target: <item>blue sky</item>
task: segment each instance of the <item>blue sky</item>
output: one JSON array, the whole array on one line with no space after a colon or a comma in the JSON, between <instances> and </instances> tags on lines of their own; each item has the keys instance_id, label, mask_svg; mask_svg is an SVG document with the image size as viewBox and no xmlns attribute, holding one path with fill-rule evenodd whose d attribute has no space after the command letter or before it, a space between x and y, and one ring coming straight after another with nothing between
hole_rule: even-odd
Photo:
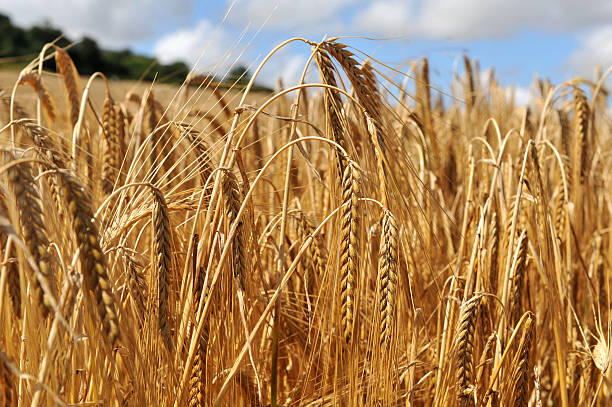
<instances>
[{"instance_id":1,"label":"blue sky","mask_svg":"<svg viewBox=\"0 0 612 407\"><path fill-rule=\"evenodd\" d=\"M409 62L424 56L429 57L433 81L446 88L461 55L466 54L479 60L482 71L493 66L503 85L516 84L519 93L525 94L536 73L557 83L576 75L592 76L595 66L602 65L606 68L612 64L612 0L383 0L105 0L1 0L0 12L8 14L16 23L28 26L45 20L62 29L75 39L88 34L106 47L125 48L156 56L165 63L180 58L200 70L221 73L233 63L254 64L278 43L294 36L302 36L315 41L327 36L356 35L371 37L375 40L353 39L342 40L382 61L407 71ZM272 60L262 75L262 81L274 84L279 73L287 85L296 81L309 53L309 46L299 45L287 48Z\"/></svg>"}]
</instances>

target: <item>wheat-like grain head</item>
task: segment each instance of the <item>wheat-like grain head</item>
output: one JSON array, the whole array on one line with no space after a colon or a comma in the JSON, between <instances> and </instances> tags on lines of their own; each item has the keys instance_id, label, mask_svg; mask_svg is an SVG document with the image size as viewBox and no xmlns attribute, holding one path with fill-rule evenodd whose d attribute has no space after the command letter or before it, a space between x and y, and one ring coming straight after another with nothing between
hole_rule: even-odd
<instances>
[{"instance_id":1,"label":"wheat-like grain head","mask_svg":"<svg viewBox=\"0 0 612 407\"><path fill-rule=\"evenodd\" d=\"M9 182L13 189L16 204L19 214L19 220L24 241L35 260L38 267L38 272L34 281L38 298L45 316L51 311L48 295L54 296L53 292L45 293L40 285L36 283L38 279L44 279L52 290L54 286L54 277L50 257L48 253L49 243L46 233L43 211L41 205L40 194L36 188L36 184L32 176L31 167L27 161L10 167L8 173Z\"/></svg>"},{"instance_id":2,"label":"wheat-like grain head","mask_svg":"<svg viewBox=\"0 0 612 407\"><path fill-rule=\"evenodd\" d=\"M171 268L171 233L167 205L164 197L161 191L156 188L151 188L153 199L152 222L152 234L151 261L153 273L157 281L157 300L158 326L165 345L169 352L173 350L173 345L169 325L169 296Z\"/></svg>"},{"instance_id":3,"label":"wheat-like grain head","mask_svg":"<svg viewBox=\"0 0 612 407\"><path fill-rule=\"evenodd\" d=\"M478 311L482 296L478 295L470 299L462 305L461 313L459 318L458 329L456 340L457 347L456 366L456 380L459 402L461 407L466 407L470 405L472 398L472 389L471 385L473 370L473 357L474 335Z\"/></svg>"},{"instance_id":4,"label":"wheat-like grain head","mask_svg":"<svg viewBox=\"0 0 612 407\"><path fill-rule=\"evenodd\" d=\"M354 305L357 281L357 271L359 262L358 258L359 250L359 213L358 206L359 184L359 176L355 163L349 162L344 172L342 180L342 204L340 212L340 286L342 331L346 342L350 343L352 338L355 314Z\"/></svg>"},{"instance_id":5,"label":"wheat-like grain head","mask_svg":"<svg viewBox=\"0 0 612 407\"><path fill-rule=\"evenodd\" d=\"M387 351L391 344L397 299L396 295L398 278L397 272L398 262L398 250L399 232L396 218L386 209L382 219L382 228L378 272L378 276L380 291L379 314L380 312L379 334L381 349Z\"/></svg>"}]
</instances>

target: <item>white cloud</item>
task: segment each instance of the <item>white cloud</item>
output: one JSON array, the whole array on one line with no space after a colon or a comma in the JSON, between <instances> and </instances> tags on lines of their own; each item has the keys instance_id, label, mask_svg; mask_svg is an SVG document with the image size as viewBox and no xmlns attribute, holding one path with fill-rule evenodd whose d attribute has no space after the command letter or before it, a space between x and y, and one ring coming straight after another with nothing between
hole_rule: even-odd
<instances>
[{"instance_id":1,"label":"white cloud","mask_svg":"<svg viewBox=\"0 0 612 407\"><path fill-rule=\"evenodd\" d=\"M527 87L515 86L511 86L506 89L506 94L508 98L514 95L514 102L516 106L527 106L532 98L531 88Z\"/></svg>"},{"instance_id":2,"label":"white cloud","mask_svg":"<svg viewBox=\"0 0 612 407\"><path fill-rule=\"evenodd\" d=\"M189 18L195 7L195 0L50 0L46 1L36 0L1 0L0 11L9 15L15 24L25 26L47 21L61 29L72 39L78 39L86 35L92 37L103 46L112 48L127 47L139 41L148 41L162 30L182 22Z\"/></svg>"},{"instance_id":3,"label":"white cloud","mask_svg":"<svg viewBox=\"0 0 612 407\"><path fill-rule=\"evenodd\" d=\"M353 25L355 29L362 30L366 32L391 36L397 36L406 34L409 30L411 18L409 5L406 1L396 0L382 0L372 2L368 7L358 12L353 21Z\"/></svg>"},{"instance_id":4,"label":"white cloud","mask_svg":"<svg viewBox=\"0 0 612 407\"><path fill-rule=\"evenodd\" d=\"M411 36L436 39L443 38L461 40L508 35L525 28L555 32L576 30L609 21L612 17L612 0L589 0L588 5L578 0L516 0L512 2L505 0L376 0L238 0L229 17L231 23L238 24L252 23L257 27L265 23L264 29L291 30L291 35L312 34L318 35L369 34L384 36ZM235 0L226 0L228 5Z\"/></svg>"},{"instance_id":5,"label":"white cloud","mask_svg":"<svg viewBox=\"0 0 612 407\"><path fill-rule=\"evenodd\" d=\"M559 32L560 31L569 31L608 21L612 18L612 2L608 0L589 0L585 2L576 0L517 0L513 1L501 0L432 0L424 2L416 22L416 33L435 38L469 39L490 36L500 36L510 34L522 28Z\"/></svg>"},{"instance_id":6,"label":"white cloud","mask_svg":"<svg viewBox=\"0 0 612 407\"><path fill-rule=\"evenodd\" d=\"M568 61L571 69L574 73L584 75L591 75L596 66L601 65L604 71L612 65L612 25L607 25L594 30L580 38L580 44L575 52L569 57Z\"/></svg>"},{"instance_id":7,"label":"white cloud","mask_svg":"<svg viewBox=\"0 0 612 407\"><path fill-rule=\"evenodd\" d=\"M160 62L165 63L181 60L186 62L197 70L220 72L234 62L239 51L238 44L234 42L237 38L230 34L221 27L216 25L205 19L199 22L193 27L180 29L164 36L157 41L153 48L153 52Z\"/></svg>"},{"instance_id":8,"label":"white cloud","mask_svg":"<svg viewBox=\"0 0 612 407\"><path fill-rule=\"evenodd\" d=\"M365 0L277 0L273 1L267 0L238 0L228 18L232 23L241 24L252 23L256 28L264 24L265 29L278 29L291 30L291 34L310 33L320 32L332 34L338 33L344 25L342 21L343 12L350 6L363 2ZM233 4L234 0L228 0L228 4Z\"/></svg>"}]
</instances>

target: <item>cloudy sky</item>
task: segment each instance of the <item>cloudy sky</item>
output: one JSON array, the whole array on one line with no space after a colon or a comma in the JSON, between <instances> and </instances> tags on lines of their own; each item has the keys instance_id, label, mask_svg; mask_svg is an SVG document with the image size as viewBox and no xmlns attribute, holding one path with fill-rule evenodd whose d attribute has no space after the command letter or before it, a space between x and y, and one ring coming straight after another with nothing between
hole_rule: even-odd
<instances>
[{"instance_id":1,"label":"cloudy sky","mask_svg":"<svg viewBox=\"0 0 612 407\"><path fill-rule=\"evenodd\" d=\"M317 41L326 36L359 36L373 39L355 38L344 40L380 61L406 69L406 63L422 56L429 57L433 80L441 84L447 83L460 55L466 54L479 60L483 69L493 66L505 85L515 84L524 94L536 73L558 82L577 74L590 75L599 63L606 68L612 64L612 0L269 0L1 0L0 12L7 14L18 24L26 26L46 21L62 29L74 40L87 34L106 47L118 49L128 47L138 52L154 55L164 62L180 59L203 70L223 71L234 63L254 64L278 43L296 35ZM288 84L297 79L307 58L309 47L303 44L289 47L272 59L263 74L264 82L274 83L280 73Z\"/></svg>"}]
</instances>

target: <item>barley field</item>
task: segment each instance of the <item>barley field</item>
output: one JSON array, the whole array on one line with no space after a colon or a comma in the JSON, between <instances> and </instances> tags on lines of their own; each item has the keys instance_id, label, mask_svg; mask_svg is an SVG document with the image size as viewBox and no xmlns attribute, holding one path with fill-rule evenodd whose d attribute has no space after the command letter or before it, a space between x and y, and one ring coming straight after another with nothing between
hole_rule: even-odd
<instances>
[{"instance_id":1,"label":"barley field","mask_svg":"<svg viewBox=\"0 0 612 407\"><path fill-rule=\"evenodd\" d=\"M476 61L463 57L450 87L441 88L430 82L428 59L416 60L402 73L333 38L319 43L293 38L272 51L298 43L311 53L301 82L281 85L272 93L252 92L250 86L222 89L207 81L179 86L109 81L101 73L82 79L67 51L50 43L22 72L3 75L0 106L0 406L453 406L608 406L612 401L610 368L612 231L611 111L606 102L605 73L557 84L536 79L529 105L517 105L492 72L484 76ZM45 72L41 60L53 57L59 72Z\"/></svg>"}]
</instances>

